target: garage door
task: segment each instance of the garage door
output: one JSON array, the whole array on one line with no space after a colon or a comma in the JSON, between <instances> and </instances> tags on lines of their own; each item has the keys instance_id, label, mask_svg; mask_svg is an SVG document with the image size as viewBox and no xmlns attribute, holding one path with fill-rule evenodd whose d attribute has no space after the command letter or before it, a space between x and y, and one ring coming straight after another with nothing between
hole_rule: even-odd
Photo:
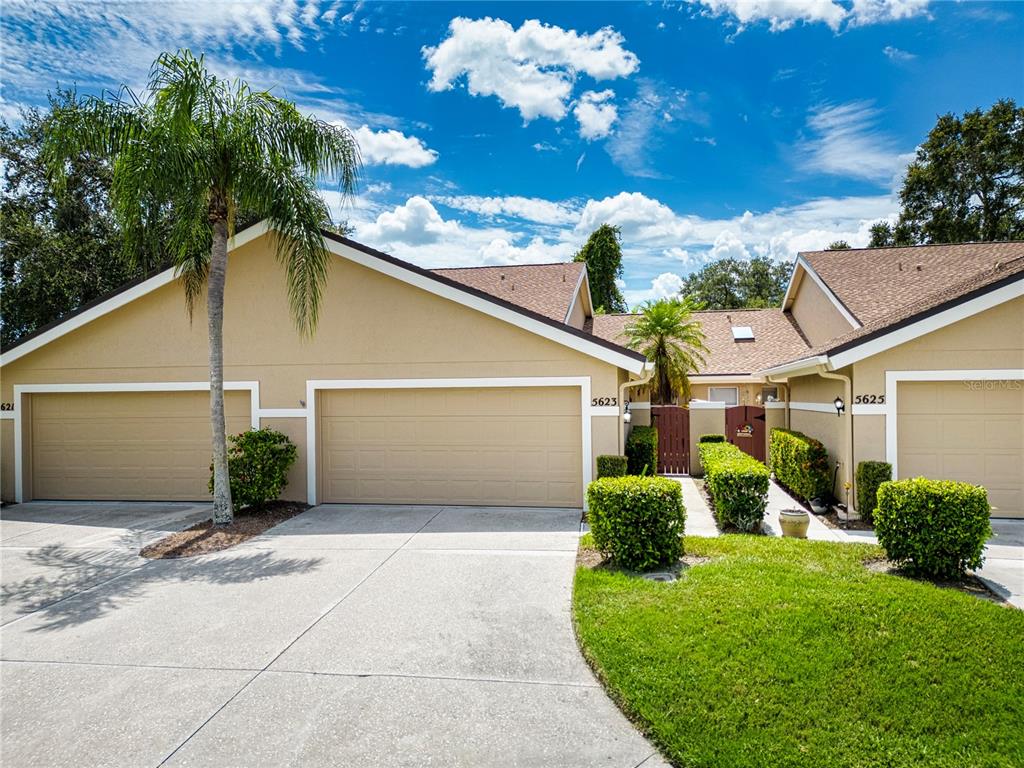
<instances>
[{"instance_id":1,"label":"garage door","mask_svg":"<svg viewBox=\"0 0 1024 768\"><path fill-rule=\"evenodd\" d=\"M44 394L31 396L31 474L34 499L153 500L197 500L210 498L207 488L210 459L209 393L195 392L92 393ZM227 433L238 433L250 428L250 396L248 392L226 392Z\"/></svg>"},{"instance_id":2,"label":"garage door","mask_svg":"<svg viewBox=\"0 0 1024 768\"><path fill-rule=\"evenodd\" d=\"M482 389L362 390L325 391L319 394L319 414L321 498L327 502L487 504L521 506L580 506L582 502L582 478L580 394L578 388L488 388Z\"/></svg>"},{"instance_id":3,"label":"garage door","mask_svg":"<svg viewBox=\"0 0 1024 768\"><path fill-rule=\"evenodd\" d=\"M1024 391L1018 382L930 382L926 383L900 383L898 394L898 471L901 478L920 476L969 482L987 487L993 517L1024 517Z\"/></svg>"}]
</instances>

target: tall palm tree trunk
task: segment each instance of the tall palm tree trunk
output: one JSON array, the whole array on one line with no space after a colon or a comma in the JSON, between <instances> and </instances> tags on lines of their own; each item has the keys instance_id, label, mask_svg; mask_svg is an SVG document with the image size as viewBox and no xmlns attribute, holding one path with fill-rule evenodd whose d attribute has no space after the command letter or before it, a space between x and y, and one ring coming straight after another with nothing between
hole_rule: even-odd
<instances>
[{"instance_id":1,"label":"tall palm tree trunk","mask_svg":"<svg viewBox=\"0 0 1024 768\"><path fill-rule=\"evenodd\" d=\"M207 297L210 370L210 394L214 487L213 520L216 525L232 523L233 515L227 458L223 371L223 331L224 297L227 263L227 221L218 216L213 223L213 238L209 268Z\"/></svg>"}]
</instances>

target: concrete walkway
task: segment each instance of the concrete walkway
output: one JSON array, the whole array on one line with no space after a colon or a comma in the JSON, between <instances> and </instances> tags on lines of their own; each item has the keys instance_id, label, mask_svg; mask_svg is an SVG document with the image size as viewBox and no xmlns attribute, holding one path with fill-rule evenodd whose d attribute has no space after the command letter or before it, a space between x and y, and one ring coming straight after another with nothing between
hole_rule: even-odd
<instances>
[{"instance_id":1,"label":"concrete walkway","mask_svg":"<svg viewBox=\"0 0 1024 768\"><path fill-rule=\"evenodd\" d=\"M4 509L0 537L3 560L3 626L0 630L0 729L4 766L419 766L665 766L659 757L606 696L578 652L571 626L571 594L580 511L483 508L320 506L231 551L180 561L141 561L135 554L140 544L186 524L205 509L163 505L69 505L33 503Z\"/></svg>"},{"instance_id":2,"label":"concrete walkway","mask_svg":"<svg viewBox=\"0 0 1024 768\"><path fill-rule=\"evenodd\" d=\"M992 519L993 535L985 546L985 562L976 574L1011 605L1024 610L1024 520ZM676 477L682 486L684 502L687 511L686 534L699 536L717 536L721 534L696 480L688 477ZM808 532L808 539L853 543L866 543L877 544L877 539L872 531L837 529L828 526L811 514ZM769 487L769 497L764 524L765 532L770 535L782 536L778 518L782 509L801 505L773 481Z\"/></svg>"}]
</instances>

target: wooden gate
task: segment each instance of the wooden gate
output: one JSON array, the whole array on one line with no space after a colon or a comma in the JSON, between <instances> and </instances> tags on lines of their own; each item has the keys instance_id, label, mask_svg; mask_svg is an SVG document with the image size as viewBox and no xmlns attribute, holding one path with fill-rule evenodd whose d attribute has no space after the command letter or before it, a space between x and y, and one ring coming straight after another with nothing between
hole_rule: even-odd
<instances>
[{"instance_id":1,"label":"wooden gate","mask_svg":"<svg viewBox=\"0 0 1024 768\"><path fill-rule=\"evenodd\" d=\"M658 431L658 474L689 474L689 411L687 407L671 405L658 405L651 408L652 422Z\"/></svg>"},{"instance_id":2,"label":"wooden gate","mask_svg":"<svg viewBox=\"0 0 1024 768\"><path fill-rule=\"evenodd\" d=\"M745 452L762 462L766 461L766 433L765 408L757 406L734 406L726 409L726 438L728 442L738 446Z\"/></svg>"}]
</instances>

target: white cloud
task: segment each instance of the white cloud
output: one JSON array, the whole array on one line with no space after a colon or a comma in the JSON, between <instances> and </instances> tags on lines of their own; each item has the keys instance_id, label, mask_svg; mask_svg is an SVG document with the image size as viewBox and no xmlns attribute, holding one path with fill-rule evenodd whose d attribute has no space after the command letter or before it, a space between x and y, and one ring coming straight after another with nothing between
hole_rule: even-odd
<instances>
[{"instance_id":1,"label":"white cloud","mask_svg":"<svg viewBox=\"0 0 1024 768\"><path fill-rule=\"evenodd\" d=\"M806 122L814 137L802 143L803 164L806 169L823 173L884 182L892 182L901 176L913 154L899 152L891 138L877 129L879 111L867 100L835 105L823 105L812 110Z\"/></svg>"},{"instance_id":2,"label":"white cloud","mask_svg":"<svg viewBox=\"0 0 1024 768\"><path fill-rule=\"evenodd\" d=\"M378 215L375 222L357 225L357 235L371 243L383 246L392 246L396 244L421 245L437 242L446 237L458 237L460 229L458 222L444 220L428 200L420 196L415 196L408 199L406 203Z\"/></svg>"},{"instance_id":3,"label":"white cloud","mask_svg":"<svg viewBox=\"0 0 1024 768\"><path fill-rule=\"evenodd\" d=\"M573 112L579 124L579 136L587 141L605 137L611 132L611 128L618 116L615 104L608 102L615 96L614 91L609 89L598 92L592 91L584 92L574 107Z\"/></svg>"},{"instance_id":4,"label":"white cloud","mask_svg":"<svg viewBox=\"0 0 1024 768\"><path fill-rule=\"evenodd\" d=\"M459 17L450 22L447 36L439 45L422 49L427 68L432 72L428 89L437 92L451 89L464 75L468 92L474 96L497 96L505 107L517 109L526 122L542 116L558 121L565 116L578 74L586 74L598 81L626 77L635 72L639 65L637 56L623 47L624 37L609 26L591 34L582 33L528 19L517 30L504 20L487 17L475 20Z\"/></svg>"},{"instance_id":5,"label":"white cloud","mask_svg":"<svg viewBox=\"0 0 1024 768\"><path fill-rule=\"evenodd\" d=\"M524 247L518 247L501 238L495 239L478 250L483 264L520 264L561 262L568 261L575 251L569 244L560 242L552 243L545 242L542 237L533 237Z\"/></svg>"},{"instance_id":6,"label":"white cloud","mask_svg":"<svg viewBox=\"0 0 1024 768\"><path fill-rule=\"evenodd\" d=\"M533 149L538 152L560 152L559 148L547 142L537 142L532 145Z\"/></svg>"},{"instance_id":7,"label":"white cloud","mask_svg":"<svg viewBox=\"0 0 1024 768\"><path fill-rule=\"evenodd\" d=\"M668 298L678 294L683 284L683 280L679 275L669 272L665 272L653 279L651 283L653 298L658 299Z\"/></svg>"},{"instance_id":8,"label":"white cloud","mask_svg":"<svg viewBox=\"0 0 1024 768\"><path fill-rule=\"evenodd\" d=\"M505 216L543 224L574 224L579 218L579 210L572 205L562 202L554 202L538 198L529 198L518 196L490 197L467 195L461 196L433 196L433 201L457 210L468 212L487 217Z\"/></svg>"},{"instance_id":9,"label":"white cloud","mask_svg":"<svg viewBox=\"0 0 1024 768\"><path fill-rule=\"evenodd\" d=\"M772 32L781 32L790 29L798 23L810 24L821 23L838 32L844 23L850 26L861 26L899 21L921 15L928 16L928 7L930 0L854 0L849 8L833 0L689 0L689 2L701 5L709 16L729 16L736 20L737 31L742 31L746 26L767 21Z\"/></svg>"},{"instance_id":10,"label":"white cloud","mask_svg":"<svg viewBox=\"0 0 1024 768\"><path fill-rule=\"evenodd\" d=\"M743 241L734 233L730 231L721 231L715 239L710 252L710 261L718 260L728 258L739 260L746 260L751 257Z\"/></svg>"},{"instance_id":11,"label":"white cloud","mask_svg":"<svg viewBox=\"0 0 1024 768\"><path fill-rule=\"evenodd\" d=\"M652 159L660 145L662 133L675 129L673 124L677 118L688 118L687 92L649 80L643 79L639 83L636 96L625 105L617 128L606 144L608 154L620 169L632 176L658 178L662 176Z\"/></svg>"},{"instance_id":12,"label":"white cloud","mask_svg":"<svg viewBox=\"0 0 1024 768\"><path fill-rule=\"evenodd\" d=\"M427 148L422 140L414 136L408 136L398 130L390 129L373 131L366 124L352 131L360 148L362 160L366 165L399 165L418 168L433 164L438 159L438 153L434 150Z\"/></svg>"},{"instance_id":13,"label":"white cloud","mask_svg":"<svg viewBox=\"0 0 1024 768\"><path fill-rule=\"evenodd\" d=\"M888 45L883 48L884 55L892 61L897 62L905 62L910 61L916 58L915 54L903 50L890 45Z\"/></svg>"},{"instance_id":14,"label":"white cloud","mask_svg":"<svg viewBox=\"0 0 1024 768\"><path fill-rule=\"evenodd\" d=\"M606 222L621 227L624 242L655 243L675 244L689 237L692 232L692 226L689 221L679 216L666 205L641 193L620 192L616 195L599 200L589 200L584 207L575 229L577 233L587 234Z\"/></svg>"}]
</instances>

